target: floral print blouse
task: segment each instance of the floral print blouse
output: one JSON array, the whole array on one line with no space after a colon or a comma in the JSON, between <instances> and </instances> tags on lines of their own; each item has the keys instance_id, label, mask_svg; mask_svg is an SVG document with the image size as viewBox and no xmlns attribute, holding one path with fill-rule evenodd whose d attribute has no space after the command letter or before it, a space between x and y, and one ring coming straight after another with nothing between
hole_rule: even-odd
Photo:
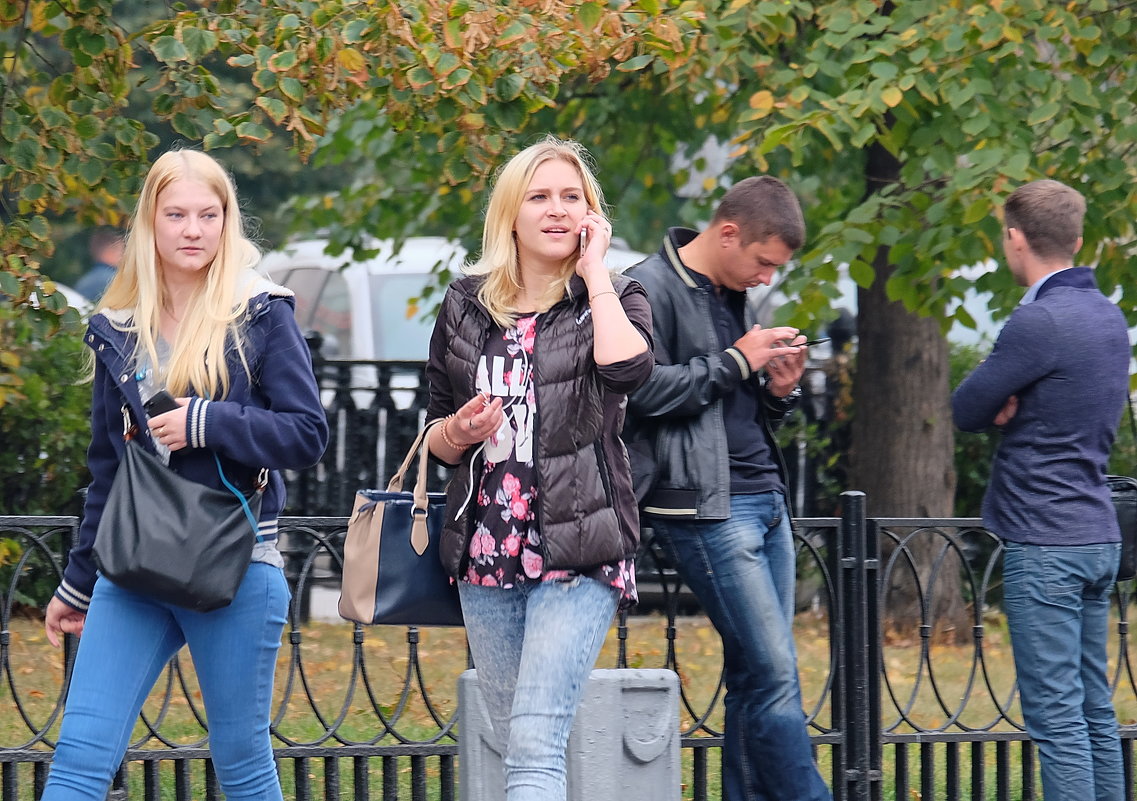
<instances>
[{"instance_id":1,"label":"floral print blouse","mask_svg":"<svg viewBox=\"0 0 1137 801\"><path fill-rule=\"evenodd\" d=\"M582 575L614 587L621 592L621 608L637 601L633 558L592 567L582 571L544 570L538 518L539 494L534 456L536 401L532 378L536 355L535 344L538 314L520 316L514 326L491 336L477 366L476 389L503 400L504 419L498 431L486 440L483 453L483 468L477 483L474 531L469 543L464 580L477 585L507 588L538 581L563 581Z\"/></svg>"}]
</instances>

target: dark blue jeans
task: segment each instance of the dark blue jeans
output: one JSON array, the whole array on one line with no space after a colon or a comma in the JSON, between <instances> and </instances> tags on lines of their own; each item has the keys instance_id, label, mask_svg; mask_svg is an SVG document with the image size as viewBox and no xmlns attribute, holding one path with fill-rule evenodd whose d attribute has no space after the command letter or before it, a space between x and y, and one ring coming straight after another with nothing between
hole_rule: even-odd
<instances>
[{"instance_id":1,"label":"dark blue jeans","mask_svg":"<svg viewBox=\"0 0 1137 801\"><path fill-rule=\"evenodd\" d=\"M1107 643L1111 591L1119 564L1120 544L1108 543L1080 546L1038 546L1007 541L1004 559L1004 596L1025 726L1039 750L1044 799L1048 801L1121 801L1124 796L1122 753L1107 675Z\"/></svg>"},{"instance_id":2,"label":"dark blue jeans","mask_svg":"<svg viewBox=\"0 0 1137 801\"><path fill-rule=\"evenodd\" d=\"M802 705L792 628L794 608L795 560L790 522L784 498L780 493L731 496L731 518L724 521L679 521L653 518L652 525L673 551L676 568L697 597L722 638L726 687L723 801L815 801L832 798L813 761Z\"/></svg>"}]
</instances>

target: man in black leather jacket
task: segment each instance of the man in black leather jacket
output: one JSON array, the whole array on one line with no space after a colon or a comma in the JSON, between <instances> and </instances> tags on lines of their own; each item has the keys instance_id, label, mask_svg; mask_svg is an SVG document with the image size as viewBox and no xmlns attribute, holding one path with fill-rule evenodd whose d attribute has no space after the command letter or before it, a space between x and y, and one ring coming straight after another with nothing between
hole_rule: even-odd
<instances>
[{"instance_id":1,"label":"man in black leather jacket","mask_svg":"<svg viewBox=\"0 0 1137 801\"><path fill-rule=\"evenodd\" d=\"M796 403L805 359L804 337L791 327L760 328L747 316L746 289L768 283L804 241L804 220L796 197L780 180L766 176L745 179L727 191L706 231L671 228L661 250L627 272L645 287L652 307L655 365L648 381L630 396L625 434L642 509L649 523L672 551L677 568L722 636L727 691L723 791L725 801L819 800L831 797L813 762L801 701L793 633L795 562L783 462L771 429Z\"/></svg>"}]
</instances>

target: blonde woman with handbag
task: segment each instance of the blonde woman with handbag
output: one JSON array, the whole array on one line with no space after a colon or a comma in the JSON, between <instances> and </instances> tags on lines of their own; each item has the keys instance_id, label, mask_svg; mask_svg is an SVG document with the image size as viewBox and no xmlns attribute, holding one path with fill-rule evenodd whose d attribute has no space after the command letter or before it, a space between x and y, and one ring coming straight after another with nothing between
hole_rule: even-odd
<instances>
[{"instance_id":1,"label":"blonde woman with handbag","mask_svg":"<svg viewBox=\"0 0 1137 801\"><path fill-rule=\"evenodd\" d=\"M222 790L229 801L278 801L282 798L269 734L274 668L290 599L276 542L277 519L285 500L281 469L304 469L319 460L329 435L307 348L294 319L292 293L261 278L253 269L261 255L244 234L235 189L223 167L211 157L189 149L162 154L149 169L128 237L123 262L90 321L86 339L94 355L92 439L87 455L92 476L76 547L72 549L63 578L45 613L46 636L56 646L62 633L81 636L54 759L42 801L102 801L126 749L141 707L166 662L185 644L191 653L207 714L211 755ZM209 612L196 611L116 584L97 573L91 550L124 450L123 415L139 423L135 439L184 478L221 490L226 480L246 493L263 467L268 470L250 562L231 603ZM165 391L172 397L163 408L147 404Z\"/></svg>"},{"instance_id":2,"label":"blonde woman with handbag","mask_svg":"<svg viewBox=\"0 0 1137 801\"><path fill-rule=\"evenodd\" d=\"M428 419L447 418L430 430L428 446L435 457L458 468L450 486L440 554L445 568L458 581L463 615L479 681L495 732L503 742L507 801L554 801L565 798L565 748L585 683L618 606L635 600L633 557L638 545L638 519L627 455L619 439L627 393L643 383L652 369L650 309L638 283L609 273L603 261L612 234L599 187L578 144L549 138L518 153L500 171L488 204L481 257L447 290L430 345Z\"/></svg>"}]
</instances>

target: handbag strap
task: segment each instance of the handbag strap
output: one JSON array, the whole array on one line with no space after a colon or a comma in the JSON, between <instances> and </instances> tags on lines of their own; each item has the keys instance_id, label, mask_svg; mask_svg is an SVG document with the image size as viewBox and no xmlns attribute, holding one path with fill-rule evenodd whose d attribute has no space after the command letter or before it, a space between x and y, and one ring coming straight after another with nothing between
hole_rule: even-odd
<instances>
[{"instance_id":1,"label":"handbag strap","mask_svg":"<svg viewBox=\"0 0 1137 801\"><path fill-rule=\"evenodd\" d=\"M403 492L406 474L417 453L419 457L419 465L416 477L415 491L417 500L417 493L421 488L423 504L425 507L426 493L425 489L429 449L423 446L428 432L433 426L442 422L446 418L438 418L427 423L416 436L409 449L402 463L390 480L387 487L388 492Z\"/></svg>"},{"instance_id":2,"label":"handbag strap","mask_svg":"<svg viewBox=\"0 0 1137 801\"><path fill-rule=\"evenodd\" d=\"M249 504L243 493L229 481L224 473L218 454L214 450L213 455L217 466L219 475L223 485L233 493L240 503L244 513L252 528L255 537L258 542L265 542L264 538L259 532L259 522L253 513ZM267 470L262 468L258 477L257 492L262 491L266 482Z\"/></svg>"},{"instance_id":3,"label":"handbag strap","mask_svg":"<svg viewBox=\"0 0 1137 801\"><path fill-rule=\"evenodd\" d=\"M421 555L426 549L429 543L429 535L427 527L428 506L427 483L427 471L429 455L429 449L425 444L426 435L433 426L441 422L446 418L439 418L427 423L413 441L404 460L388 484L387 492L402 492L406 473L417 452L419 461L413 493L413 501L410 513L412 518L410 541L413 548Z\"/></svg>"}]
</instances>

